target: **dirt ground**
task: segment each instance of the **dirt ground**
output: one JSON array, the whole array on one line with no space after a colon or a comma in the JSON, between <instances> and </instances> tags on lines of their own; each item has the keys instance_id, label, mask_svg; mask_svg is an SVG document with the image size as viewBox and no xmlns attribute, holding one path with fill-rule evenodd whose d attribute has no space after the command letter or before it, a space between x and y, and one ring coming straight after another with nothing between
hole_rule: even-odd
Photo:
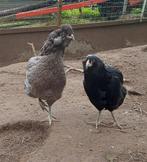
<instances>
[{"instance_id":1,"label":"dirt ground","mask_svg":"<svg viewBox=\"0 0 147 162\"><path fill-rule=\"evenodd\" d=\"M94 125L87 124L89 122L95 122L97 111L89 101L84 91L82 83L83 77L82 73L78 72L69 72L67 75L67 84L63 94L63 97L54 104L52 110L58 121L54 122L52 126L48 128L48 122L47 113L42 111L37 100L29 97L24 94L23 83L25 76L25 67L26 63L19 63L0 68L0 139L0 162L147 162L147 46L140 46L136 47L131 47L124 49L112 50L99 53L98 56L100 57L108 63L118 67L123 73L125 78L130 81L126 85L143 94L142 96L131 95L127 95L125 102L119 109L115 111L116 117L124 129L120 130L112 126L112 117L108 111L103 111L102 116L102 122L106 124L106 126L101 126L100 129L96 130ZM69 60L64 63L73 67L82 68L81 60Z\"/></svg>"}]
</instances>

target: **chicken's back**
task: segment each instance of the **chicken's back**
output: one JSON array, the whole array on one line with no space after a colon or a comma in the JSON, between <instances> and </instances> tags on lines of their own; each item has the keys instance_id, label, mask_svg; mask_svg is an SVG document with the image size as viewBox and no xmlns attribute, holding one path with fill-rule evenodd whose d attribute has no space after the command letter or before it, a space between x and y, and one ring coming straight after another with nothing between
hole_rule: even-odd
<instances>
[{"instance_id":1,"label":"chicken's back","mask_svg":"<svg viewBox=\"0 0 147 162\"><path fill-rule=\"evenodd\" d=\"M118 69L114 67L106 65L108 66L104 67L106 68L108 75L113 75L111 76L116 77L121 81L119 82L123 83L123 76L122 72Z\"/></svg>"}]
</instances>

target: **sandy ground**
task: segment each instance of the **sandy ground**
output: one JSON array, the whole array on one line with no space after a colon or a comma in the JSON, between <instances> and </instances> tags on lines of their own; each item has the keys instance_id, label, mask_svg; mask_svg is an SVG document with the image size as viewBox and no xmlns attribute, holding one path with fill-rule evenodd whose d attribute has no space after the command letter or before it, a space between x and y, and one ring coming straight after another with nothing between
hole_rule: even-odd
<instances>
[{"instance_id":1,"label":"sandy ground","mask_svg":"<svg viewBox=\"0 0 147 162\"><path fill-rule=\"evenodd\" d=\"M96 109L91 104L86 96L82 85L83 75L78 72L69 72L67 75L67 84L63 94L63 97L52 106L53 113L57 118L58 122L54 122L50 129L48 126L48 122L47 113L42 111L38 104L37 100L29 97L24 94L23 85L23 81L25 77L25 67L26 63L19 63L0 68L0 138L0 162L147 162L147 83L147 46L141 46L137 47L132 47L128 48L102 52L97 54L108 63L116 66L123 72L125 77L129 80L128 86L130 86L135 90L143 94L142 96L128 95L124 103L115 113L118 120L123 127L122 131L112 126L112 117L108 111L103 111L102 116L102 120L107 126L101 126L99 130L96 130L94 125L90 125L86 122L94 122L96 118ZM81 60L69 60L64 63L73 67L82 68Z\"/></svg>"}]
</instances>

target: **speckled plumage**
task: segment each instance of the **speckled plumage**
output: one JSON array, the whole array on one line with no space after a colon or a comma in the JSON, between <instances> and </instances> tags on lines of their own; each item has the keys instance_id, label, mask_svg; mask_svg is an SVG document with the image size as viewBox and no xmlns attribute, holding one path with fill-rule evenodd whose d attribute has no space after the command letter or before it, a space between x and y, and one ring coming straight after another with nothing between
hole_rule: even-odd
<instances>
[{"instance_id":1,"label":"speckled plumage","mask_svg":"<svg viewBox=\"0 0 147 162\"><path fill-rule=\"evenodd\" d=\"M64 70L63 57L65 48L67 47L74 38L72 28L70 25L63 25L58 29L50 33L48 37L40 51L38 56L35 56L29 59L26 69L26 80L24 81L24 85L25 93L31 97L37 98L39 99L39 103L42 109L47 111L49 114L49 124L51 124L51 108L52 104L60 98L61 98L63 90L65 86L66 82L65 72ZM44 99L46 103L43 102Z\"/></svg>"},{"instance_id":2,"label":"speckled plumage","mask_svg":"<svg viewBox=\"0 0 147 162\"><path fill-rule=\"evenodd\" d=\"M67 37L66 36L71 34L72 33L73 35L73 31L71 26L69 25L62 25L61 28L58 29L51 32L48 36L42 47L39 52L39 55L43 56L44 55L48 55L53 52L55 52L59 50L63 50L63 54L64 53L64 49L70 44L71 40L72 39L67 39Z\"/></svg>"},{"instance_id":3,"label":"speckled plumage","mask_svg":"<svg viewBox=\"0 0 147 162\"><path fill-rule=\"evenodd\" d=\"M64 69L63 60L62 56L61 56L57 54L51 54L53 55L45 56L37 56L33 57L28 61L27 68L25 86L25 90L26 94L32 97L39 98L46 100L50 105L51 106L54 102L60 98L66 82L66 79Z\"/></svg>"}]
</instances>

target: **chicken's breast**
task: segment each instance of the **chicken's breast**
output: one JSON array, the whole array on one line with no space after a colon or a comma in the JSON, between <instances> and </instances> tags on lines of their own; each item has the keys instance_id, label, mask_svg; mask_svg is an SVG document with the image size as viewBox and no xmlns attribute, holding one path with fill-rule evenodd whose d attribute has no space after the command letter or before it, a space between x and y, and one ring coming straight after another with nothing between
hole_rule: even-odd
<instances>
[{"instance_id":1,"label":"chicken's breast","mask_svg":"<svg viewBox=\"0 0 147 162\"><path fill-rule=\"evenodd\" d=\"M64 59L56 54L52 55L46 56L37 56L30 58L27 65L26 72L25 89L25 93L30 96L32 97L39 98L46 100L50 100L51 103L55 102L55 101L61 97L66 81L65 73L64 71L64 67L62 59Z\"/></svg>"}]
</instances>

